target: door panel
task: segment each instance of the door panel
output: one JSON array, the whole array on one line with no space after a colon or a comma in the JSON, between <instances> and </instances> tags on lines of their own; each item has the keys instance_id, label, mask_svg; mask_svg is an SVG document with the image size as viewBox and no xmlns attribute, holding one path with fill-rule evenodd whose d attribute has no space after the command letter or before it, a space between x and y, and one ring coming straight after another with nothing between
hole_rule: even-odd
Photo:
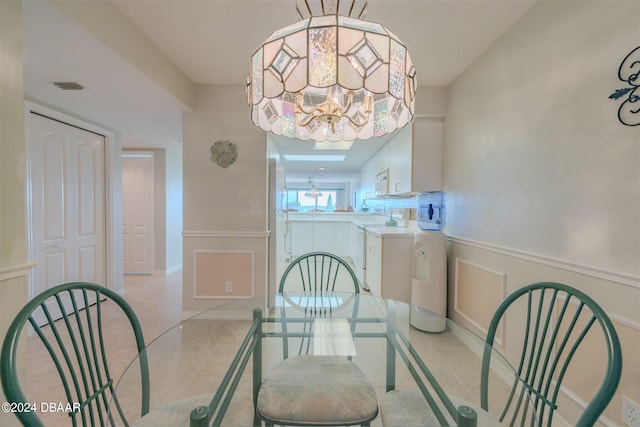
<instances>
[{"instance_id":1,"label":"door panel","mask_svg":"<svg viewBox=\"0 0 640 427\"><path fill-rule=\"evenodd\" d=\"M95 199L96 177L95 172L96 168L94 154L92 145L87 143L82 143L78 148L78 171L77 175L79 203L79 225L78 234L80 237L92 239L97 233L95 220L97 216Z\"/></svg>"},{"instance_id":2,"label":"door panel","mask_svg":"<svg viewBox=\"0 0 640 427\"><path fill-rule=\"evenodd\" d=\"M34 197L41 184L42 188L42 198L35 199L34 202L38 202L42 200L44 206L40 206L44 215L44 243L63 239L65 232L64 228L65 220L64 185L64 143L58 134L51 132L47 132L42 135L41 147L33 147L34 154L41 154L37 158L39 164L41 164L41 174L38 173L40 169L37 164L32 165L37 178L33 184L39 187L34 188Z\"/></svg>"},{"instance_id":3,"label":"door panel","mask_svg":"<svg viewBox=\"0 0 640 427\"><path fill-rule=\"evenodd\" d=\"M125 274L151 274L154 269L153 233L154 227L153 217L154 213L154 158L152 152L126 152L122 157L123 185L123 222L124 270Z\"/></svg>"},{"instance_id":4,"label":"door panel","mask_svg":"<svg viewBox=\"0 0 640 427\"><path fill-rule=\"evenodd\" d=\"M106 285L106 260L105 243L106 239L105 210L105 138L100 135L32 113L30 119L29 140L32 237L31 255L37 263L32 278L33 296L58 284L77 281L86 281Z\"/></svg>"}]
</instances>

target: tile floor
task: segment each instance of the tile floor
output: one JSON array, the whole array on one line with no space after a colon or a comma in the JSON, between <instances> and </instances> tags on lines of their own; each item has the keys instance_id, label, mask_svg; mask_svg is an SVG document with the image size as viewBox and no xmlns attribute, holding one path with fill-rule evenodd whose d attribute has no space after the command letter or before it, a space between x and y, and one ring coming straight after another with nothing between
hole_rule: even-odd
<instances>
[{"instance_id":1,"label":"tile floor","mask_svg":"<svg viewBox=\"0 0 640 427\"><path fill-rule=\"evenodd\" d=\"M125 280L126 298L139 317L147 344L167 330L182 320L182 271L166 276L127 276ZM174 376L167 373L166 378L189 378L189 394L198 394L203 391L212 389L211 384L220 380L244 335L244 329L235 330L231 322L227 327L218 322L218 329L206 331L215 343L215 352L209 350L203 358L201 339L184 345L191 332L198 336L197 331L181 330L174 338L182 341L174 348L182 350L170 351L161 357L180 358L181 362L172 366L179 366L185 371ZM433 352L428 356L432 364L436 359L444 370L454 366L456 374L443 379L448 390L454 390L457 395L478 404L479 384L468 379L476 377L480 368L479 361L472 361L459 356L463 353L456 350L462 343L450 333L444 333L437 336L437 345L423 351ZM27 340L28 360L27 396L37 402L64 402L57 384L55 371L44 362L42 351L36 349L32 340ZM119 378L135 355L134 345L123 338L128 325L104 315L110 321L108 341L114 341L113 350L110 354L110 365L115 378ZM179 396L185 392L178 383L166 381L163 375L157 378L152 377L151 390L152 408L157 407L159 401L168 401L172 394ZM383 355L371 352L353 358L365 371L375 375L384 370ZM42 414L45 425L54 427L70 425L68 417L61 414ZM245 416L252 413L251 400L240 399L234 404ZM246 390L250 397L250 375L246 375L239 387ZM385 393L384 384L376 384L379 398ZM207 323L193 324L195 328L211 328ZM381 423L379 416L371 425L380 427Z\"/></svg>"},{"instance_id":2,"label":"tile floor","mask_svg":"<svg viewBox=\"0 0 640 427\"><path fill-rule=\"evenodd\" d=\"M146 343L150 342L168 329L182 320L182 271L178 271L166 276L128 275L124 279L125 297L137 315L141 324ZM57 374L37 339L27 338L27 382L24 393L34 402L65 402ZM130 327L115 310L109 310L106 305L104 316L109 325L106 340L114 343L110 347L109 361L111 372L114 378L119 378L136 354L135 345L131 338ZM58 413L44 413L39 413L47 427L71 426L68 416Z\"/></svg>"}]
</instances>

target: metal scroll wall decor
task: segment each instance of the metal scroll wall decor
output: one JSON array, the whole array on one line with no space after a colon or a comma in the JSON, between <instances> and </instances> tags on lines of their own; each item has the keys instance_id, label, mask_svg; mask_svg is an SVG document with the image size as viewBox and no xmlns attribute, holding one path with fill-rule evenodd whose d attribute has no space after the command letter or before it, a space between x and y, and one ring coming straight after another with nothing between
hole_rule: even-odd
<instances>
[{"instance_id":1,"label":"metal scroll wall decor","mask_svg":"<svg viewBox=\"0 0 640 427\"><path fill-rule=\"evenodd\" d=\"M232 164L236 161L238 155L237 146L233 143L229 141L217 141L212 145L210 149L211 153L211 160L220 166L226 168Z\"/></svg>"},{"instance_id":2,"label":"metal scroll wall decor","mask_svg":"<svg viewBox=\"0 0 640 427\"><path fill-rule=\"evenodd\" d=\"M618 76L620 80L629 84L629 87L618 89L611 94L608 98L616 100L620 98L627 97L618 110L618 117L621 123L628 126L636 126L640 125L640 91L639 87L640 83L640 47L637 47L626 56L619 67Z\"/></svg>"}]
</instances>

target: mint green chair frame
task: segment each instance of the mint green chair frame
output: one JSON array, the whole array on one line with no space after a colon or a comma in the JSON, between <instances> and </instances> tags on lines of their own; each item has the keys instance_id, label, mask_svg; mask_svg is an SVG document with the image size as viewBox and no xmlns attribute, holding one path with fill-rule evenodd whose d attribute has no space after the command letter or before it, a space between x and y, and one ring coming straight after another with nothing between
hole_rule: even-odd
<instances>
[{"instance_id":1,"label":"mint green chair frame","mask_svg":"<svg viewBox=\"0 0 640 427\"><path fill-rule=\"evenodd\" d=\"M346 271L354 287L353 291L356 295L360 292L358 280L353 270L344 259L336 255L325 252L311 252L300 256L292 261L284 271L279 286L279 293L283 295L288 279L292 276L299 278L303 287L303 291L323 295L334 291L342 270ZM300 335L288 333L286 322L282 322L285 336L283 343L283 355L285 359L289 357L289 346L288 338L300 339L298 355L309 353L311 341L307 335L307 327L310 327L310 323L304 323L304 329ZM314 317L331 317L331 309L313 304L303 308L308 315ZM358 304L354 304L354 318L357 313ZM355 332L355 323L351 323L352 333ZM284 309L281 316L285 317Z\"/></svg>"},{"instance_id":2,"label":"mint green chair frame","mask_svg":"<svg viewBox=\"0 0 640 427\"><path fill-rule=\"evenodd\" d=\"M141 375L141 416L149 412L149 371L142 330L134 311L122 297L113 291L97 284L77 282L64 284L48 289L31 300L17 315L9 327L1 349L0 374L5 396L9 402L24 403L31 402L23 392L16 367L18 363L17 352L20 340L25 336L25 325L30 324L58 371L68 404L80 403L79 409L68 414L73 426L110 426L115 424L129 426L114 390L115 382L109 368L103 333L104 324L102 311L105 304L115 303L127 318L133 330L137 348ZM18 412L17 417L24 426L33 427L44 425L35 412ZM35 313L40 313L48 320L44 326L39 326L35 319ZM73 309L69 315L65 312L63 301L68 298ZM56 322L51 312L52 306L63 314Z\"/></svg>"},{"instance_id":3,"label":"mint green chair frame","mask_svg":"<svg viewBox=\"0 0 640 427\"><path fill-rule=\"evenodd\" d=\"M521 356L516 368L518 376L512 387L510 395L505 404L500 419L506 425L535 425L524 421L534 419L537 426L551 426L562 382L572 359L588 332L599 327L604 337L608 359L602 383L577 422L576 427L592 426L610 402L619 384L622 368L622 355L620 342L612 322L602 308L592 299L584 293L565 284L546 282L532 284L519 289L507 297L499 306L492 319L488 330L482 368L481 385L481 407L488 411L489 390L488 392L491 351L499 324L509 309L517 316L521 316L522 305L511 307L517 301L526 303L526 320L524 329L517 334L510 328L510 336L522 336ZM504 326L509 328L514 322L507 319Z\"/></svg>"},{"instance_id":4,"label":"mint green chair frame","mask_svg":"<svg viewBox=\"0 0 640 427\"><path fill-rule=\"evenodd\" d=\"M346 270L353 282L354 286L354 292L359 294L359 287L357 278L352 268L340 257L330 253L324 252L312 252L300 256L291 262L284 272L280 281L279 288L279 293L283 293L288 278L290 274L297 273L302 282L303 287L302 291L334 291L341 268Z\"/></svg>"}]
</instances>

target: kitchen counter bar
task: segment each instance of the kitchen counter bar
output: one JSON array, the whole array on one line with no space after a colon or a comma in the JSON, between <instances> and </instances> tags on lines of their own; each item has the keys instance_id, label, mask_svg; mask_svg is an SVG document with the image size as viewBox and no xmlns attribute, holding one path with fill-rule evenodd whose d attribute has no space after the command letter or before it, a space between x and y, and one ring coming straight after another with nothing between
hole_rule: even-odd
<instances>
[{"instance_id":1,"label":"kitchen counter bar","mask_svg":"<svg viewBox=\"0 0 640 427\"><path fill-rule=\"evenodd\" d=\"M407 227L398 226L388 227L384 225L389 217L371 213L350 213L346 212L332 213L305 213L289 212L289 222L348 222L355 225L364 226L368 231L381 236L404 237L413 237L419 230L415 222L411 221Z\"/></svg>"}]
</instances>

